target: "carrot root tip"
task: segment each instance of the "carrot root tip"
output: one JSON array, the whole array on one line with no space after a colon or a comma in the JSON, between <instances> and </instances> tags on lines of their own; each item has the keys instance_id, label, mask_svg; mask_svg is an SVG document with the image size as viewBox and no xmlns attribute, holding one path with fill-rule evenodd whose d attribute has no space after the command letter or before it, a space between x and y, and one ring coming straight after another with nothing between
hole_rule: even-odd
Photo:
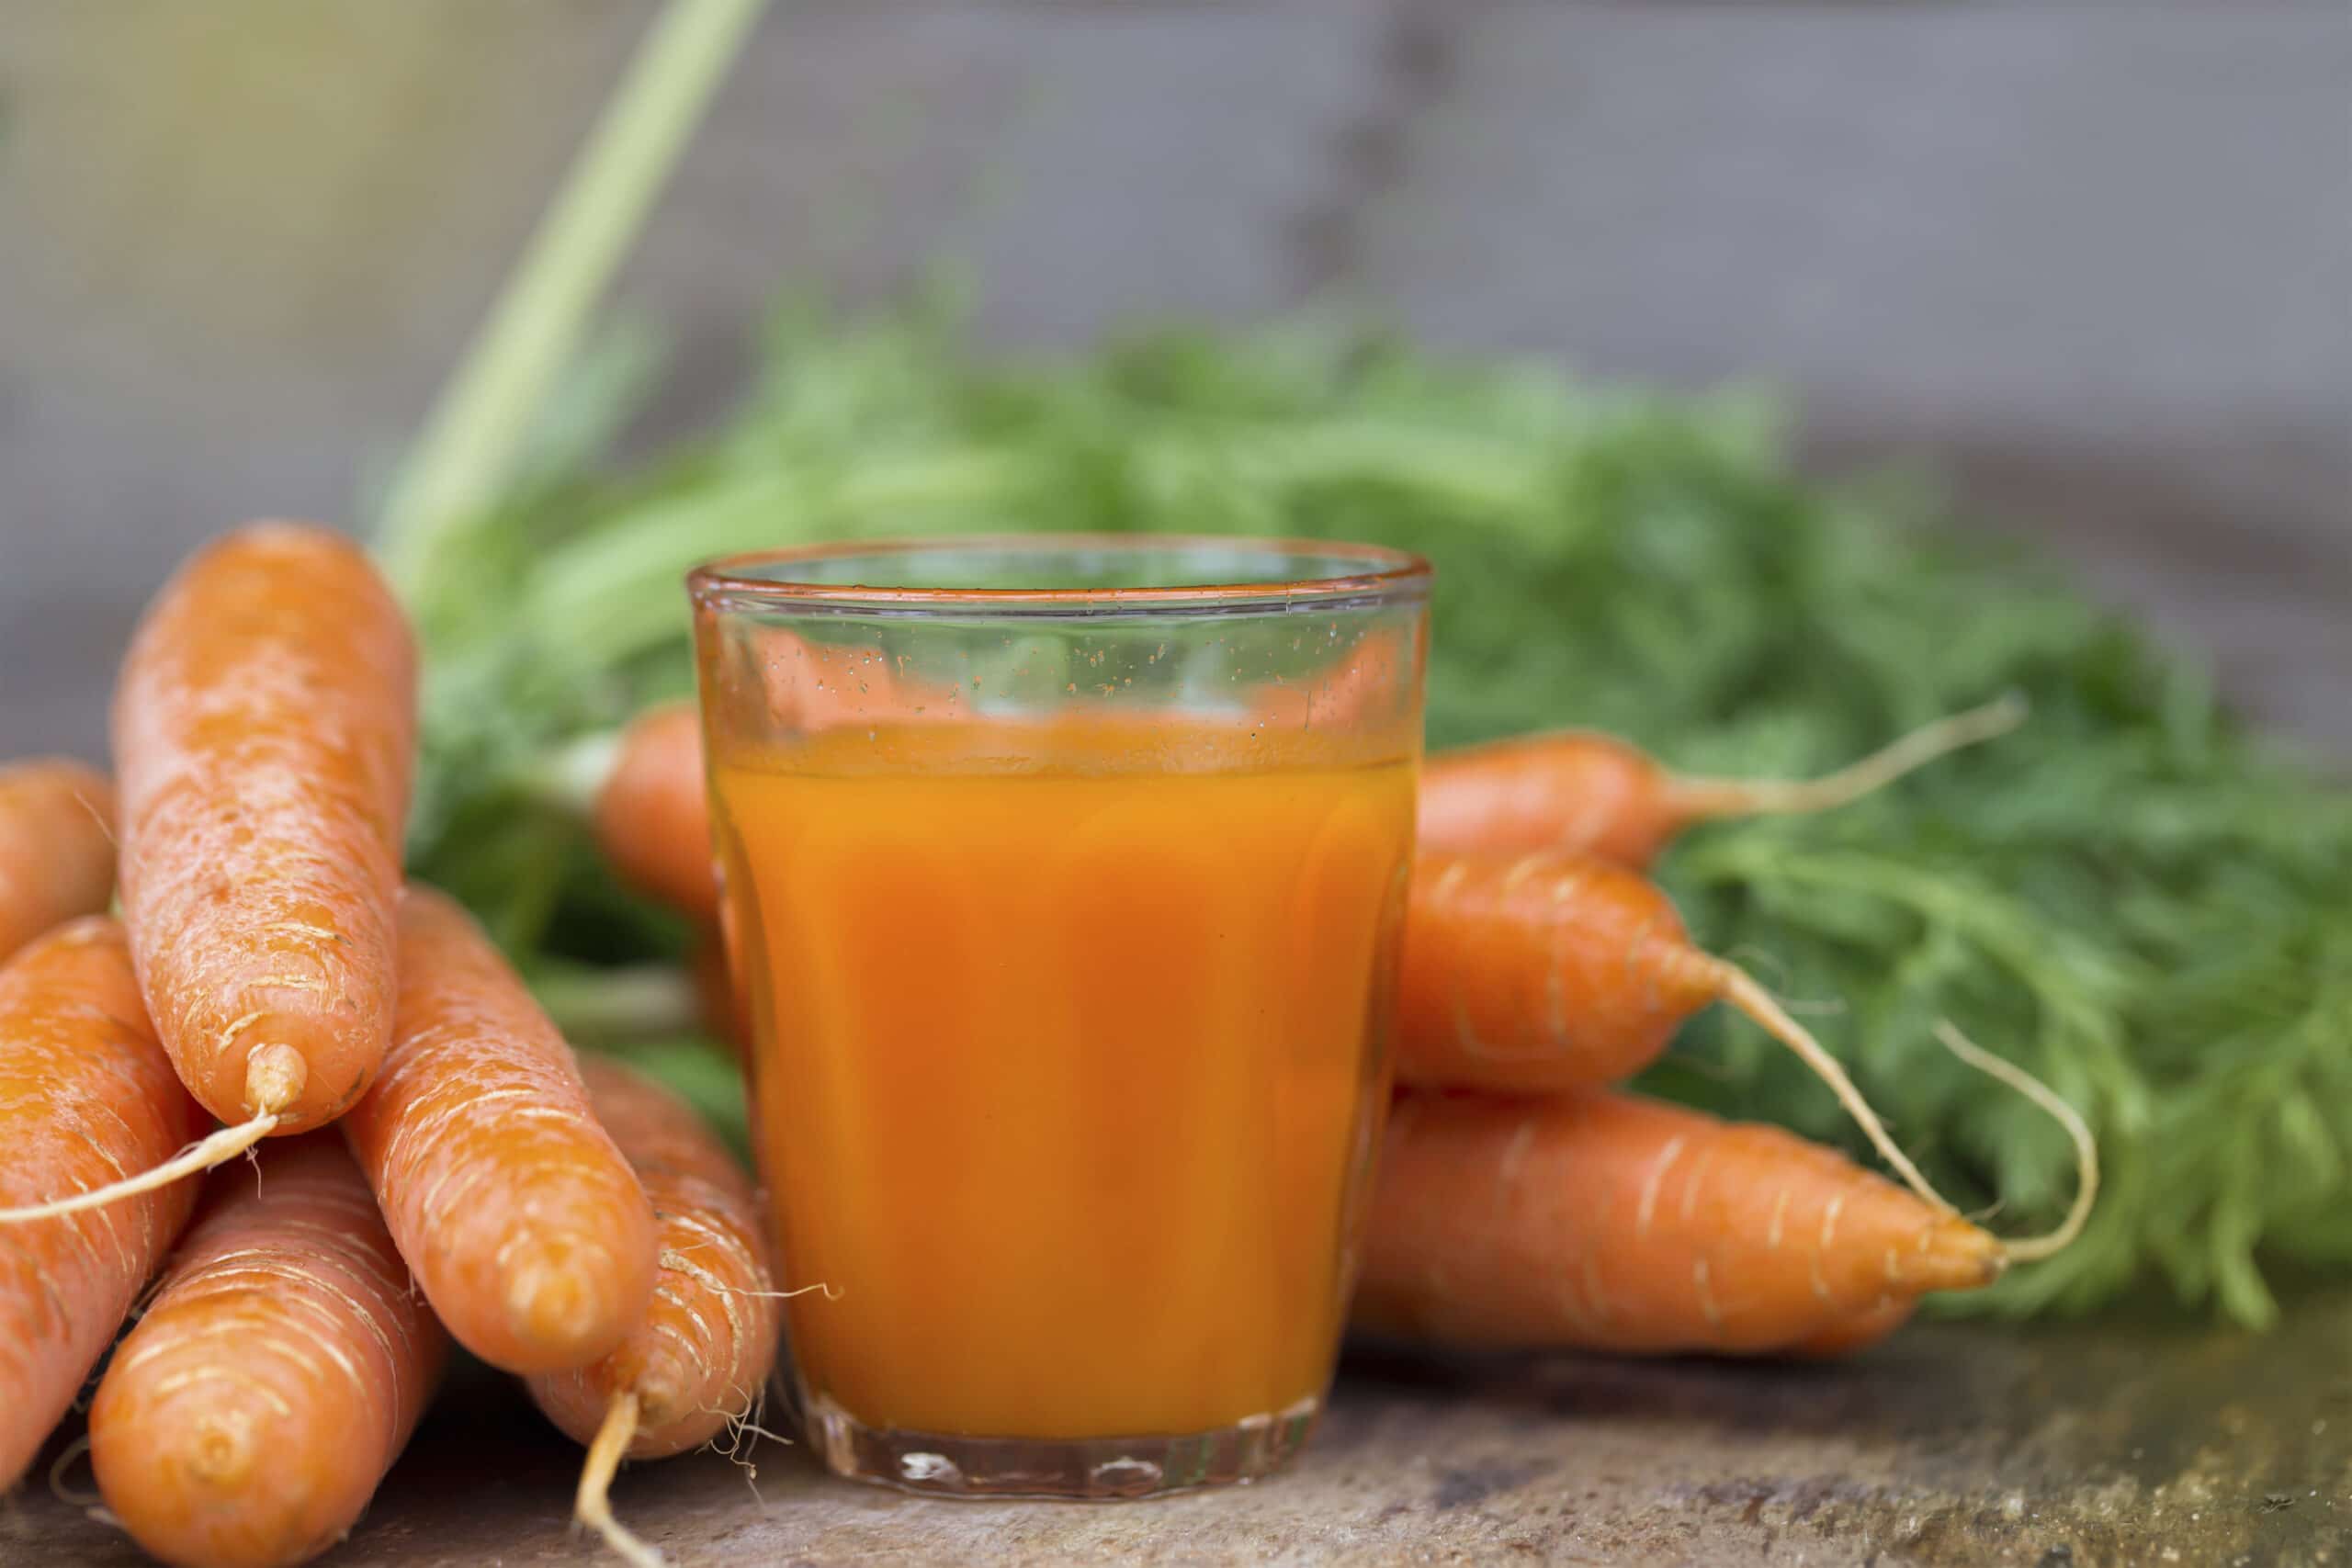
<instances>
[{"instance_id":1,"label":"carrot root tip","mask_svg":"<svg viewBox=\"0 0 2352 1568\"><path fill-rule=\"evenodd\" d=\"M674 1375L664 1375L674 1371L665 1365L662 1372L650 1371L638 1380L633 1392L639 1404L639 1425L658 1430L688 1414L688 1391Z\"/></svg>"},{"instance_id":2,"label":"carrot root tip","mask_svg":"<svg viewBox=\"0 0 2352 1568\"><path fill-rule=\"evenodd\" d=\"M194 1479L210 1487L232 1487L243 1482L251 1471L254 1456L249 1426L242 1421L225 1420L217 1413L207 1413L199 1418L198 1428L188 1450L187 1472Z\"/></svg>"},{"instance_id":3,"label":"carrot root tip","mask_svg":"<svg viewBox=\"0 0 2352 1568\"><path fill-rule=\"evenodd\" d=\"M633 1568L664 1568L662 1554L622 1526L611 1512L610 1487L622 1459L636 1436L639 1422L639 1398L633 1391L616 1394L587 1452L575 1497L574 1519L597 1534L608 1549Z\"/></svg>"},{"instance_id":4,"label":"carrot root tip","mask_svg":"<svg viewBox=\"0 0 2352 1568\"><path fill-rule=\"evenodd\" d=\"M576 1246L559 1236L546 1241L518 1262L510 1276L506 1305L509 1324L519 1337L550 1353L594 1352L594 1339L605 1325L604 1293L596 1273Z\"/></svg>"},{"instance_id":5,"label":"carrot root tip","mask_svg":"<svg viewBox=\"0 0 2352 1568\"><path fill-rule=\"evenodd\" d=\"M244 1104L256 1114L281 1115L299 1100L308 1081L308 1064L300 1052L283 1043L271 1043L254 1046L248 1055Z\"/></svg>"}]
</instances>

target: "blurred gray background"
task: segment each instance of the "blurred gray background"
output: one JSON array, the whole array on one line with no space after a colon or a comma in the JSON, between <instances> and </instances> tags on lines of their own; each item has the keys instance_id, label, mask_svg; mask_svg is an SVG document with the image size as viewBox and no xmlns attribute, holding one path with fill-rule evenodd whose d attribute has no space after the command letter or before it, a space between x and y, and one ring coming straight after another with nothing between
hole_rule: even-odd
<instances>
[{"instance_id":1,"label":"blurred gray background","mask_svg":"<svg viewBox=\"0 0 2352 1568\"><path fill-rule=\"evenodd\" d=\"M1244 319L1338 290L1448 344L1547 352L1588 372L1689 385L1760 377L1803 394L1811 462L1931 461L1979 524L2041 536L2098 591L2211 652L2229 691L2281 727L2352 755L2352 7L2335 3L1566 5L1401 0L776 3L628 266L623 301L676 334L678 377L654 423L673 431L723 408L758 310L787 278L862 300L902 292L944 254L977 269L985 331L1003 344L1074 344L1116 323L1172 314ZM0 0L0 756L56 748L99 755L105 691L137 606L193 540L243 516L299 513L345 522L415 426L653 8L631 0Z\"/></svg>"}]
</instances>

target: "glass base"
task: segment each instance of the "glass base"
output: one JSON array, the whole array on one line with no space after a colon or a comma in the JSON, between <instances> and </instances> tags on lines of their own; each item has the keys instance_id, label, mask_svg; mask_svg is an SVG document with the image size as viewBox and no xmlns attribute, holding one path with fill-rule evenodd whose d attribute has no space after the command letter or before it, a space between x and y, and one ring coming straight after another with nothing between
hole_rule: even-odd
<instances>
[{"instance_id":1,"label":"glass base","mask_svg":"<svg viewBox=\"0 0 2352 1568\"><path fill-rule=\"evenodd\" d=\"M975 1498L1132 1499L1227 1483L1245 1483L1274 1472L1304 1446L1319 1409L1319 1400L1306 1399L1280 1413L1254 1416L1224 1428L1184 1435L1065 1439L989 1438L870 1427L820 1398L805 1406L802 1422L808 1440L834 1474L922 1495Z\"/></svg>"}]
</instances>

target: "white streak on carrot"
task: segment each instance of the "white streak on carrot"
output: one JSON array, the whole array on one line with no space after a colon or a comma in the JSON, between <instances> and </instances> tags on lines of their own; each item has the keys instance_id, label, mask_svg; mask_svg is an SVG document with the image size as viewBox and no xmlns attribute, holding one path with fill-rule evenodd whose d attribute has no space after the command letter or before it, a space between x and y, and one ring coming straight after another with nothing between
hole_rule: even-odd
<instances>
[{"instance_id":1,"label":"white streak on carrot","mask_svg":"<svg viewBox=\"0 0 2352 1568\"><path fill-rule=\"evenodd\" d=\"M1723 1314L1714 1299L1711 1289L1709 1261L1703 1255L1693 1259L1693 1283L1702 1314L1711 1328L1720 1330L1724 1321Z\"/></svg>"},{"instance_id":2,"label":"white streak on carrot","mask_svg":"<svg viewBox=\"0 0 2352 1568\"><path fill-rule=\"evenodd\" d=\"M1826 1305L1832 1301L1822 1269L1822 1259L1829 1255L1833 1247L1837 1223L1846 1201L1846 1194L1841 1191L1832 1197L1825 1208L1815 1248L1810 1258L1811 1282L1815 1296Z\"/></svg>"},{"instance_id":3,"label":"white streak on carrot","mask_svg":"<svg viewBox=\"0 0 2352 1568\"><path fill-rule=\"evenodd\" d=\"M1570 1029L1566 991L1566 960L1563 951L1575 932L1569 921L1557 918L1557 912L1571 901L1585 879L1581 869L1569 871L1555 879L1550 897L1555 909L1554 940L1544 979L1547 1032L1552 1048L1565 1053L1570 1049Z\"/></svg>"},{"instance_id":4,"label":"white streak on carrot","mask_svg":"<svg viewBox=\"0 0 2352 1568\"><path fill-rule=\"evenodd\" d=\"M1692 1219L1697 1200L1702 1190L1702 1175L1715 1155L1715 1148L1711 1145L1702 1147L1695 1161L1683 1176L1682 1198L1679 1206L1679 1217L1686 1224Z\"/></svg>"},{"instance_id":5,"label":"white streak on carrot","mask_svg":"<svg viewBox=\"0 0 2352 1568\"><path fill-rule=\"evenodd\" d=\"M1668 1170L1679 1158L1687 1140L1679 1134L1668 1140L1645 1179L1637 1209L1637 1235L1646 1237L1653 1224L1657 1202L1662 1183Z\"/></svg>"}]
</instances>

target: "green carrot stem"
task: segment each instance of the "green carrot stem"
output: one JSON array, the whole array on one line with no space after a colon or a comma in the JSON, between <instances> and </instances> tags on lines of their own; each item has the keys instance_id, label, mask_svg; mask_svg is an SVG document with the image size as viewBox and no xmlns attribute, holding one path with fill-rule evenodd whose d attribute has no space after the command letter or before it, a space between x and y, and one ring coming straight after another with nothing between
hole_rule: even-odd
<instances>
[{"instance_id":1,"label":"green carrot stem","mask_svg":"<svg viewBox=\"0 0 2352 1568\"><path fill-rule=\"evenodd\" d=\"M589 316L636 236L713 93L762 9L764 0L673 0L643 39L626 77L604 110L452 380L446 386L387 502L380 538L386 570L403 594L414 595L448 536L493 502L526 441L552 382L572 356Z\"/></svg>"}]
</instances>

